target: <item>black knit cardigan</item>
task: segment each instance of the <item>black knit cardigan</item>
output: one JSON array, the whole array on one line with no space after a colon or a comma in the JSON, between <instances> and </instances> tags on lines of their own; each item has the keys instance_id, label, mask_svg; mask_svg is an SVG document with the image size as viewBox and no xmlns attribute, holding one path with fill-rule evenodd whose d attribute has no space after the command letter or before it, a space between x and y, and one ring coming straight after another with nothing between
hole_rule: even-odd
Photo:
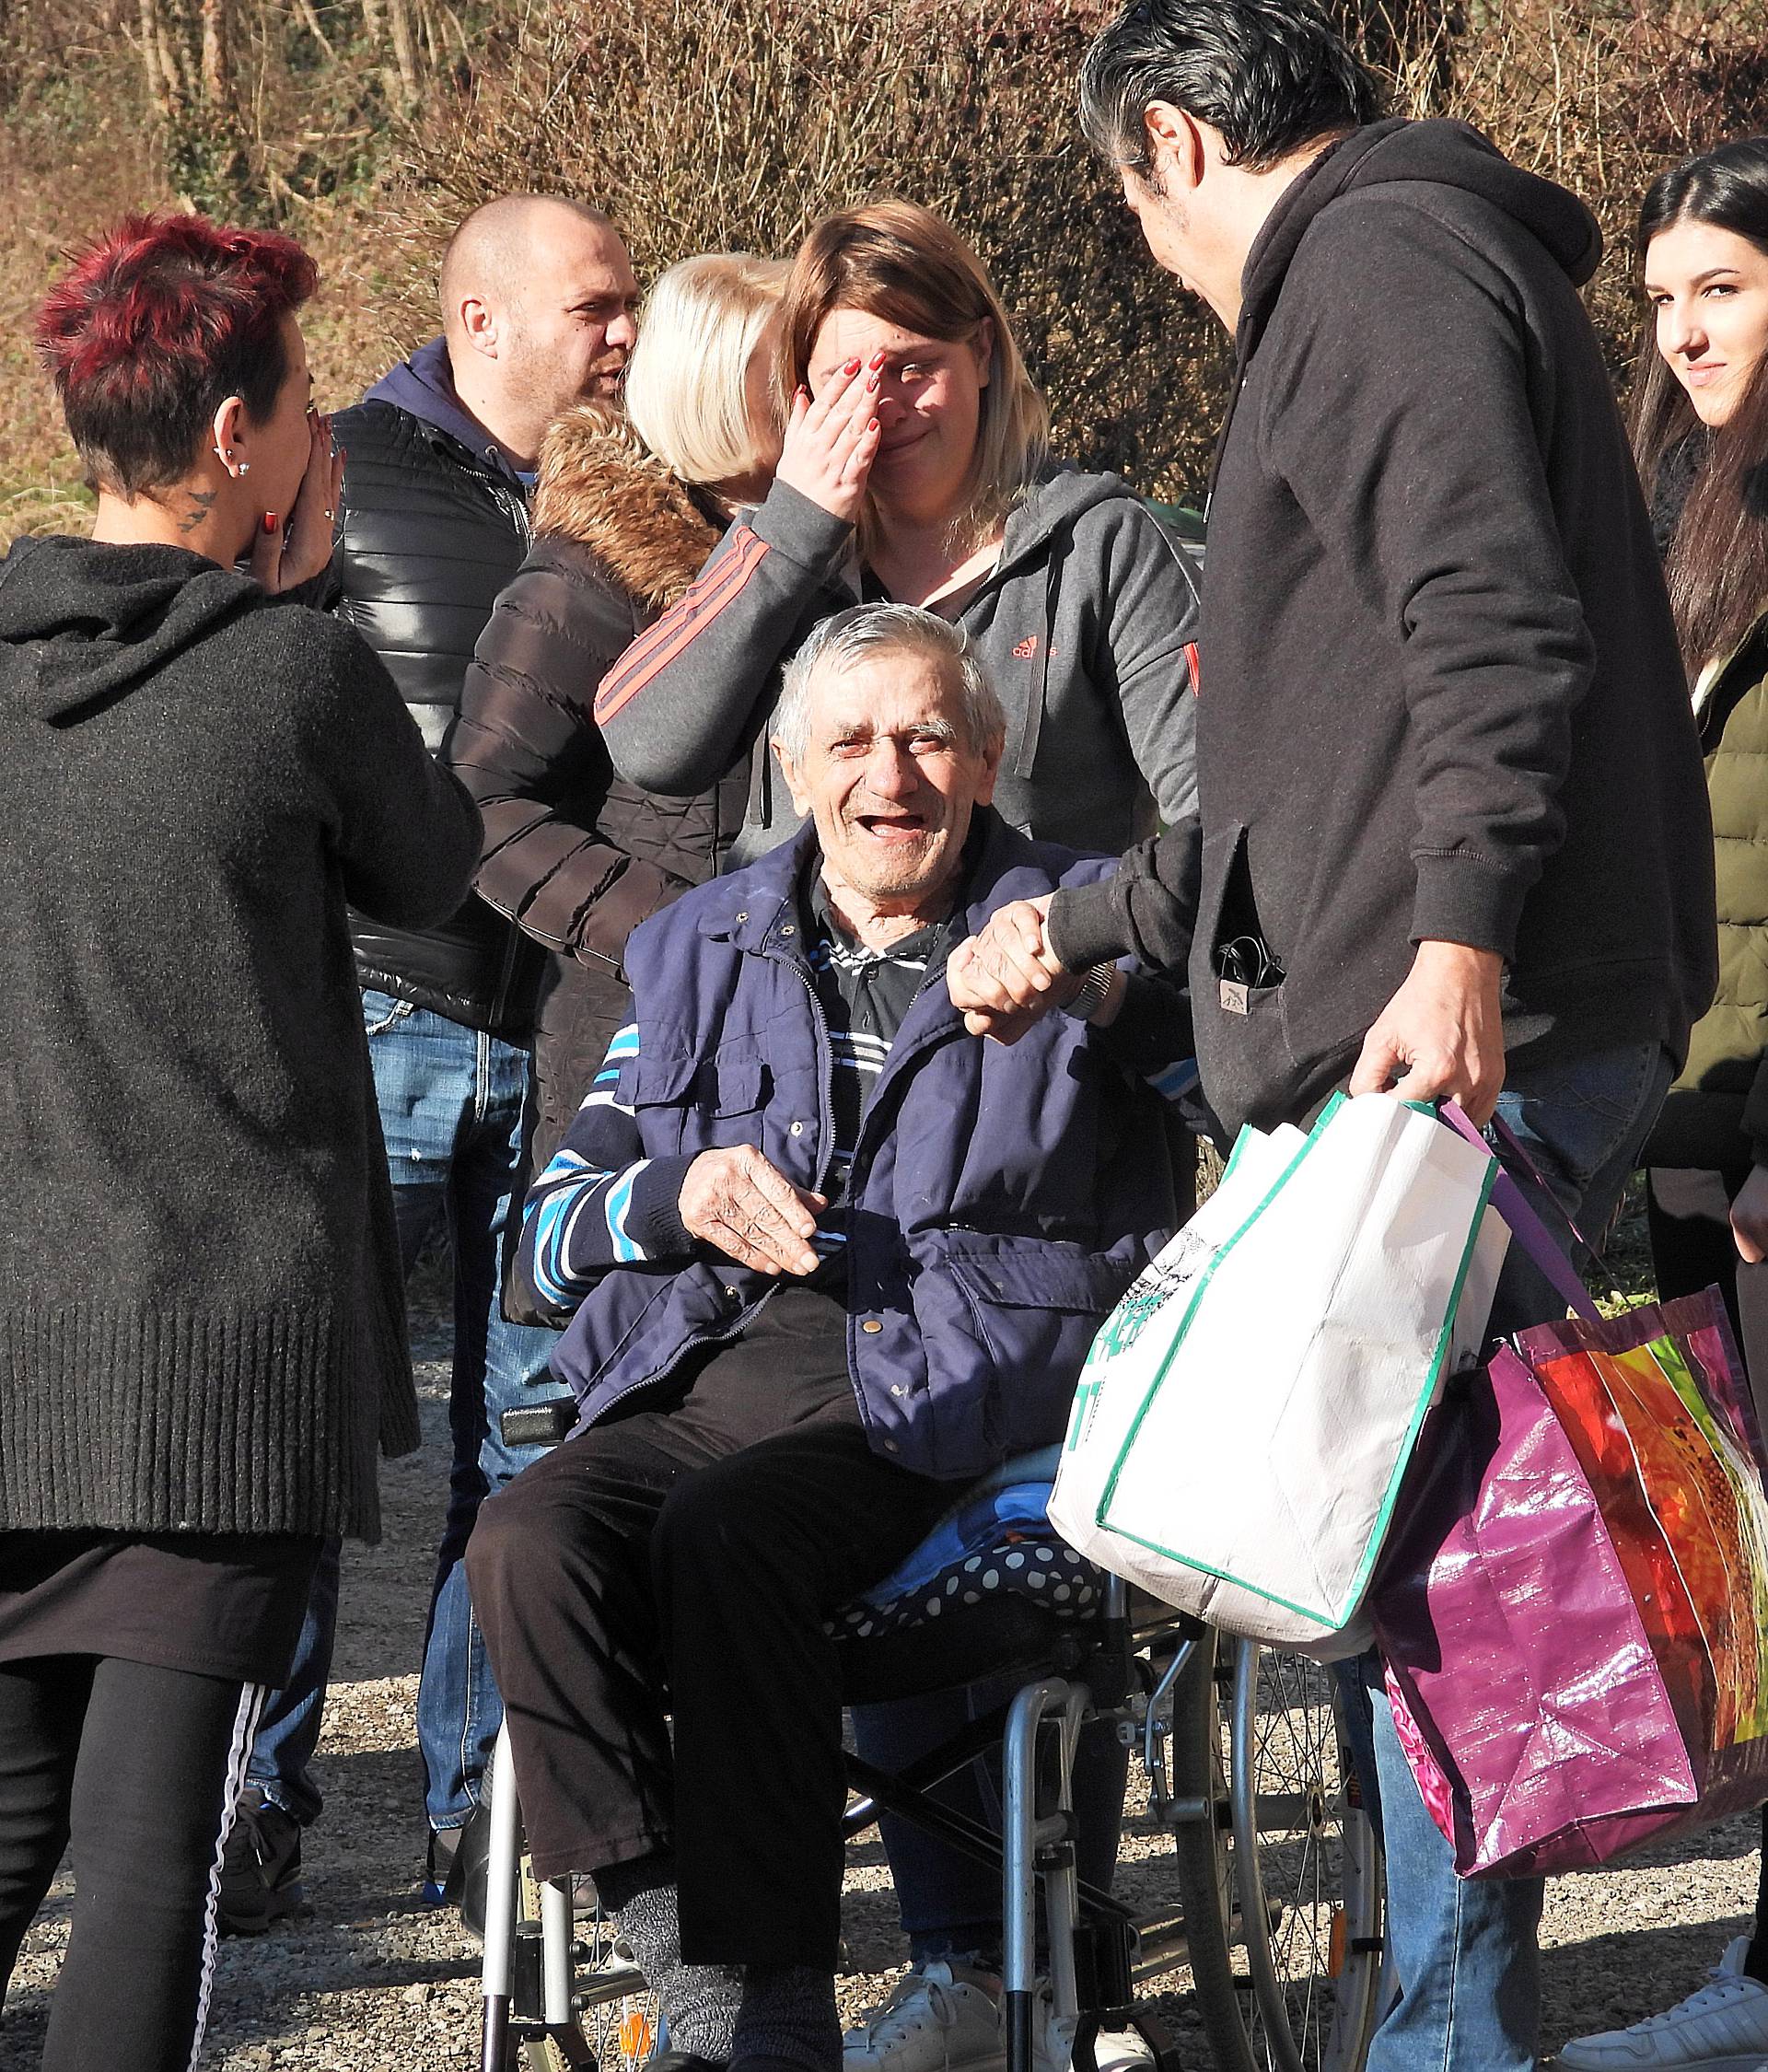
<instances>
[{"instance_id":1,"label":"black knit cardigan","mask_svg":"<svg viewBox=\"0 0 1768 2072\"><path fill-rule=\"evenodd\" d=\"M180 549L58 539L21 543L0 569L0 1528L377 1534L376 1444L408 1451L418 1437L392 1208L349 941L345 902L401 925L425 925L459 906L478 853L479 820L464 791L435 762L386 671L356 633Z\"/></svg>"}]
</instances>

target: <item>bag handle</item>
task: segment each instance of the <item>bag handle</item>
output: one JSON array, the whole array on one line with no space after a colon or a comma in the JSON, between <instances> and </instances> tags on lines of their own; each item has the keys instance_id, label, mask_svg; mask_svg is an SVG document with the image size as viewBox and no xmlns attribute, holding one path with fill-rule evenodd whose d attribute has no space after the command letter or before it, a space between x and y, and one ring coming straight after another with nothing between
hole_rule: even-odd
<instances>
[{"instance_id":1,"label":"bag handle","mask_svg":"<svg viewBox=\"0 0 1768 2072\"><path fill-rule=\"evenodd\" d=\"M1576 1314L1588 1321L1600 1321L1600 1313L1578 1273L1501 1160L1490 1199L1524 1251ZM1528 1150L1502 1119L1495 1115L1492 1127L1503 1152L1514 1159L1549 1199L1555 1199ZM1455 1102L1442 1102L1437 1110L1441 1120L1467 1140L1490 1154L1492 1146ZM1575 1239L1600 1262L1600 1256L1567 1213L1565 1219Z\"/></svg>"}]
</instances>

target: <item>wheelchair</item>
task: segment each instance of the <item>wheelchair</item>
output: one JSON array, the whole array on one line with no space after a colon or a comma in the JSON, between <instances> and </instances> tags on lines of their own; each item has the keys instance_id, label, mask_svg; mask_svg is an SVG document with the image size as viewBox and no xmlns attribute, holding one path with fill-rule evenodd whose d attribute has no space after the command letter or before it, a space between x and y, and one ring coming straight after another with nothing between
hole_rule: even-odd
<instances>
[{"instance_id":1,"label":"wheelchair","mask_svg":"<svg viewBox=\"0 0 1768 2072\"><path fill-rule=\"evenodd\" d=\"M890 1811L1001 1872L1007 2072L1031 2072L1041 1909L1054 2013L1073 2024L1075 2072L1093 2072L1093 2040L1103 2031L1138 2030L1158 2072L1201 2072L1175 2051L1153 2000L1159 1982L1188 1969L1197 2020L1216 2072L1359 2072L1384 1998L1382 1857L1348 1754L1336 1679L1323 1665L1227 1637L1106 1576L1060 1542L1041 1516L1058 1450L1052 1447L999 1471L983 1484L1032 1492L1029 1512L982 1546L951 1534L972 1490L892 1577L832 1619L848 1703L875 1703L1009 1677L1018 1687L1007 1702L894 1776L850 1756L845 1833L855 1838ZM481 2072L636 2072L659 2043L655 2002L609 1921L575 1913L571 1880L537 1884L526 1862L506 1729L493 1759ZM1171 1842L1170 1883L1156 1905L1137 1907L1076 1879L1071 1770L1082 1726L1104 1719L1139 1759L1149 1827ZM1004 1821L998 1834L927 1796L991 1746L1002 1750ZM929 1549L953 1557L928 1571Z\"/></svg>"}]
</instances>

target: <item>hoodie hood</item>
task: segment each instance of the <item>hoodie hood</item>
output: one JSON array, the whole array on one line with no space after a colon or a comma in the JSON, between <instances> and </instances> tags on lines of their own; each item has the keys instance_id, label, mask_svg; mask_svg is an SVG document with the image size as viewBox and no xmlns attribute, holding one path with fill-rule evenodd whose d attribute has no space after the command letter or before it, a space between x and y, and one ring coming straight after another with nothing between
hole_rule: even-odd
<instances>
[{"instance_id":1,"label":"hoodie hood","mask_svg":"<svg viewBox=\"0 0 1768 2072\"><path fill-rule=\"evenodd\" d=\"M1131 487L1115 473L1083 470L1069 462L1049 463L1007 518L1004 530L1001 566L1003 572L1016 561L1038 550L1057 531L1070 526L1088 509L1122 497L1138 502Z\"/></svg>"},{"instance_id":2,"label":"hoodie hood","mask_svg":"<svg viewBox=\"0 0 1768 2072\"><path fill-rule=\"evenodd\" d=\"M1413 182L1461 190L1482 199L1531 233L1578 287L1591 278L1601 257L1602 240L1595 217L1580 200L1554 183L1514 166L1473 127L1455 121L1392 119L1361 128L1321 155L1283 196L1255 241L1243 272L1243 306L1236 342L1241 356L1250 350L1269 314L1296 250L1317 215L1343 193L1378 185Z\"/></svg>"},{"instance_id":3,"label":"hoodie hood","mask_svg":"<svg viewBox=\"0 0 1768 2072\"><path fill-rule=\"evenodd\" d=\"M515 469L487 431L460 401L455 390L445 341L438 335L399 363L367 390L363 402L390 403L453 438L492 471L517 480Z\"/></svg>"},{"instance_id":4,"label":"hoodie hood","mask_svg":"<svg viewBox=\"0 0 1768 2072\"><path fill-rule=\"evenodd\" d=\"M105 544L70 536L17 541L0 566L0 699L39 720L68 724L99 704L127 694L187 648L265 595L255 582L189 551L172 546Z\"/></svg>"}]
</instances>

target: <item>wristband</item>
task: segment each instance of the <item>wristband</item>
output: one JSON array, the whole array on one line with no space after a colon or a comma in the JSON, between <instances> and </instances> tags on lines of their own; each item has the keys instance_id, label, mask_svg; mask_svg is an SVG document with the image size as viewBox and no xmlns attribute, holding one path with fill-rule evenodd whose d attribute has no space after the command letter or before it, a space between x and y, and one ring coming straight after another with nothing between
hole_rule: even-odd
<instances>
[{"instance_id":1,"label":"wristband","mask_svg":"<svg viewBox=\"0 0 1768 2072\"><path fill-rule=\"evenodd\" d=\"M1062 1005L1061 1011L1077 1020L1088 1021L1106 1002L1117 968L1113 962L1104 962L1092 966L1087 971L1076 994Z\"/></svg>"}]
</instances>

